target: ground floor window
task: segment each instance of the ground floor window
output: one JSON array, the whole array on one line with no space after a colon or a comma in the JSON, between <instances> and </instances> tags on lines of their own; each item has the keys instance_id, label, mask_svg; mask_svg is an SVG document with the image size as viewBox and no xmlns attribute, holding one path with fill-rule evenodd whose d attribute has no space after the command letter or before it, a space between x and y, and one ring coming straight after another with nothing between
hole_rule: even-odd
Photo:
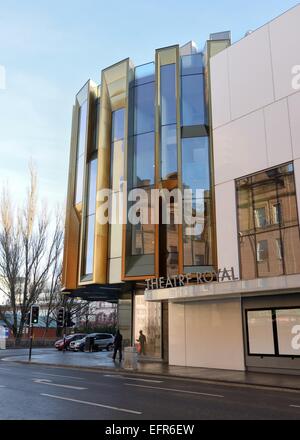
<instances>
[{"instance_id":1,"label":"ground floor window","mask_svg":"<svg viewBox=\"0 0 300 440\"><path fill-rule=\"evenodd\" d=\"M275 356L300 357L300 306L293 308L275 308L251 310L246 310L246 325L247 335L248 355L253 356Z\"/></svg>"}]
</instances>

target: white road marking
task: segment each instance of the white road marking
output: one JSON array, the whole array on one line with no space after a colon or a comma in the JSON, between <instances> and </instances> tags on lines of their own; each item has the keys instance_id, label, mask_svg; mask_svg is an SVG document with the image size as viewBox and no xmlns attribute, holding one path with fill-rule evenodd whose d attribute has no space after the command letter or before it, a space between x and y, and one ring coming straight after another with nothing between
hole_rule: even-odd
<instances>
[{"instance_id":1,"label":"white road marking","mask_svg":"<svg viewBox=\"0 0 300 440\"><path fill-rule=\"evenodd\" d=\"M11 372L11 370L9 369L0 367L0 371L6 371Z\"/></svg>"},{"instance_id":2,"label":"white road marking","mask_svg":"<svg viewBox=\"0 0 300 440\"><path fill-rule=\"evenodd\" d=\"M52 381L51 380L43 379L34 379L33 382L39 384L48 385L58 387L71 389L78 390L87 390L87 388L83 387L79 387L67 385L58 384L52 383Z\"/></svg>"},{"instance_id":3,"label":"white road marking","mask_svg":"<svg viewBox=\"0 0 300 440\"><path fill-rule=\"evenodd\" d=\"M206 393L196 392L192 391L184 390L169 388L157 387L153 387L144 385L128 384L126 383L123 385L135 387L146 388L155 390L159 390L166 391L182 393L187 394L199 395L203 396L212 397L224 398L224 396L222 395L218 395Z\"/></svg>"},{"instance_id":4,"label":"white road marking","mask_svg":"<svg viewBox=\"0 0 300 440\"><path fill-rule=\"evenodd\" d=\"M123 379L135 381L138 381L152 383L163 383L163 381L155 380L146 379L136 378L127 377L119 375L104 375L104 377L115 378L119 379Z\"/></svg>"},{"instance_id":5,"label":"white road marking","mask_svg":"<svg viewBox=\"0 0 300 440\"><path fill-rule=\"evenodd\" d=\"M2 385L0 385L0 388L6 388L6 386Z\"/></svg>"},{"instance_id":6,"label":"white road marking","mask_svg":"<svg viewBox=\"0 0 300 440\"><path fill-rule=\"evenodd\" d=\"M32 372L33 374L38 375L44 375L56 377L68 378L73 379L80 380L84 380L84 378L77 377L64 375L60 375L47 373L39 372Z\"/></svg>"},{"instance_id":7,"label":"white road marking","mask_svg":"<svg viewBox=\"0 0 300 440\"><path fill-rule=\"evenodd\" d=\"M295 408L300 408L300 406L298 405L290 405L290 407Z\"/></svg>"},{"instance_id":8,"label":"white road marking","mask_svg":"<svg viewBox=\"0 0 300 440\"><path fill-rule=\"evenodd\" d=\"M43 396L52 398L57 399L73 402L87 405L99 407L117 411L124 412L132 414L140 415L143 413L141 412L128 409L120 408L106 405L97 403L84 401L80 400L74 399L58 396L46 394L40 394Z\"/></svg>"}]
</instances>

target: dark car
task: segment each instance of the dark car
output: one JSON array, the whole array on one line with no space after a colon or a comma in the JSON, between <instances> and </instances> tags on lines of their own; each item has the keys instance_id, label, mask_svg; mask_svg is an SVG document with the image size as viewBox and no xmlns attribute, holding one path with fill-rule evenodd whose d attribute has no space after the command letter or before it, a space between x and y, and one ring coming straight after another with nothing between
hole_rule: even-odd
<instances>
[{"instance_id":1,"label":"dark car","mask_svg":"<svg viewBox=\"0 0 300 440\"><path fill-rule=\"evenodd\" d=\"M69 346L72 341L80 340L86 336L86 334L79 333L81 334L75 334L66 336L65 339L61 339L55 342L55 348L56 348L60 351L64 349L69 349Z\"/></svg>"}]
</instances>

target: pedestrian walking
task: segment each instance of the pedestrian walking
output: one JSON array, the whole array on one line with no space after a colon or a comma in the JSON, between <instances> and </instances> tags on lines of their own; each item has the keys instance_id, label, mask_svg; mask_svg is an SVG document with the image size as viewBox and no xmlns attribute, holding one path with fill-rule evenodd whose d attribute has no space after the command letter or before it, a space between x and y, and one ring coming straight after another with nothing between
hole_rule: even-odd
<instances>
[{"instance_id":1,"label":"pedestrian walking","mask_svg":"<svg viewBox=\"0 0 300 440\"><path fill-rule=\"evenodd\" d=\"M119 330L117 330L114 340L114 348L113 361L115 361L116 360L117 352L119 352L119 359L120 363L122 360L122 345L123 337Z\"/></svg>"},{"instance_id":2,"label":"pedestrian walking","mask_svg":"<svg viewBox=\"0 0 300 440\"><path fill-rule=\"evenodd\" d=\"M144 335L142 330L140 330L139 334L139 338L137 339L137 343L138 341L140 345L140 349L139 353L143 355L146 355L145 344L146 346L146 339L145 335Z\"/></svg>"}]
</instances>

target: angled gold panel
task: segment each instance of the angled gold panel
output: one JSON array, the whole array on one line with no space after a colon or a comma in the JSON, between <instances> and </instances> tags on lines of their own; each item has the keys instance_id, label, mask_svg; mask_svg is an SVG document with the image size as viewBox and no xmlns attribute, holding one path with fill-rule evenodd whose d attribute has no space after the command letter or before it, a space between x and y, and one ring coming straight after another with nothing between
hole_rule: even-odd
<instances>
[{"instance_id":1,"label":"angled gold panel","mask_svg":"<svg viewBox=\"0 0 300 440\"><path fill-rule=\"evenodd\" d=\"M128 100L129 66L129 58L102 71L101 90L101 100L99 136L98 153L98 165L97 192L101 190L110 188L111 148L112 112L125 107L125 131L124 135L125 151L127 151L127 140ZM109 256L108 248L109 244L109 224L102 225L96 220L94 262L94 282L98 284L108 284ZM102 204L97 199L96 208L96 213Z\"/></svg>"},{"instance_id":2,"label":"angled gold panel","mask_svg":"<svg viewBox=\"0 0 300 440\"><path fill-rule=\"evenodd\" d=\"M86 138L84 161L83 186L83 195L82 199L80 215L81 219L80 240L79 258L78 271L78 285L80 286L94 283L94 273L92 279L88 281L82 281L83 260L84 254L86 225L87 219L86 215L87 211L88 185L88 163L92 150L94 132L95 126L94 128L93 122L95 106L95 102L98 96L98 86L92 81L90 79L84 89L85 91L85 97L81 91L83 101L84 100L87 99L87 106L88 110L87 115Z\"/></svg>"},{"instance_id":3,"label":"angled gold panel","mask_svg":"<svg viewBox=\"0 0 300 440\"><path fill-rule=\"evenodd\" d=\"M78 257L80 229L80 222L73 204L74 196L76 165L77 136L78 130L79 106L77 102L73 109L72 126L69 165L68 186L67 205L66 209L65 226L64 246L63 265L63 271L62 278L63 290L74 289L77 287Z\"/></svg>"}]
</instances>

